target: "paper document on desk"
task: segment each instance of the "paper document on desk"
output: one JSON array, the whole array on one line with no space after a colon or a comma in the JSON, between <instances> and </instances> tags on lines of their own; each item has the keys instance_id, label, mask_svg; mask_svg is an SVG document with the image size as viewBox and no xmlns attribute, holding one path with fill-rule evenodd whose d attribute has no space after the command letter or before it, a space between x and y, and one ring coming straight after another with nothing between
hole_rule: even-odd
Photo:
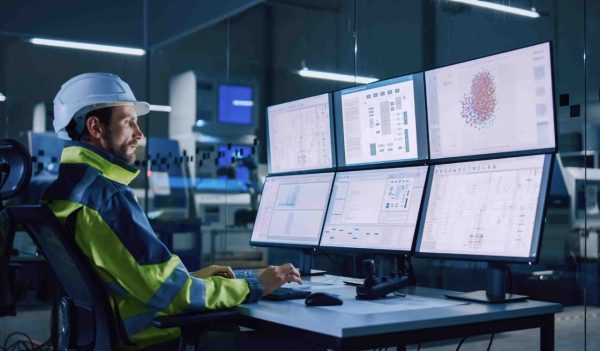
<instances>
[{"instance_id":1,"label":"paper document on desk","mask_svg":"<svg viewBox=\"0 0 600 351\"><path fill-rule=\"evenodd\" d=\"M343 305L339 306L323 306L317 307L334 311L359 315L406 311L411 310L425 309L455 306L469 303L460 301L434 298L430 298L412 295L406 295L405 297L391 296L385 299L375 300L357 300L353 298L343 298ZM304 300L294 300L293 303L304 304Z\"/></svg>"}]
</instances>

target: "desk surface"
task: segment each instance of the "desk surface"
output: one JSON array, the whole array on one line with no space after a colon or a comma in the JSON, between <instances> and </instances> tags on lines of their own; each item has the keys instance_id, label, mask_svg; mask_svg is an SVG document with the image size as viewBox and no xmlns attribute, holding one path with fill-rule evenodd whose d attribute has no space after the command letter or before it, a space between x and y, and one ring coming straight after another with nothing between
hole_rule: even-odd
<instances>
[{"instance_id":1,"label":"desk surface","mask_svg":"<svg viewBox=\"0 0 600 351\"><path fill-rule=\"evenodd\" d=\"M401 302L395 304L412 304L411 300L419 297L430 298L435 300L423 299L430 301L438 300L444 307L430 307L426 304L421 308L410 307L403 311L389 312L380 311L375 313L356 313L356 304L364 302L367 309L372 301L355 301L355 288L343 285L343 278L329 275L305 278L308 283L316 284L309 288L313 291L325 291L337 294L345 301L344 305L334 307L305 307L303 300L277 301L269 301L261 300L257 303L237 306L239 313L251 318L338 338L347 338L389 333L459 325L552 314L562 311L562 304L534 301L530 301L499 304L468 303L446 299L443 294L449 291L419 287L410 287L405 290L407 297L393 297Z\"/></svg>"}]
</instances>

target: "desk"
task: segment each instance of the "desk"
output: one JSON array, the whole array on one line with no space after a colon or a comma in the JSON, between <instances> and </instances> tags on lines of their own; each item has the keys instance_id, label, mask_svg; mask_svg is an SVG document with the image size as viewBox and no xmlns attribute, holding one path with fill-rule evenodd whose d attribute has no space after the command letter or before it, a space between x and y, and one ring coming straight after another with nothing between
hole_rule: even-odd
<instances>
[{"instance_id":1,"label":"desk","mask_svg":"<svg viewBox=\"0 0 600 351\"><path fill-rule=\"evenodd\" d=\"M506 304L486 304L457 302L453 306L422 309L412 309L401 312L391 312L367 314L346 313L343 308L348 304L337 306L338 310L320 307L307 307L297 302L291 301L274 302L261 300L257 303L237 306L238 311L244 318L243 324L251 328L271 331L275 334L307 341L338 350L354 350L379 347L398 346L400 350L405 350L405 345L445 339L535 328L540 328L540 350L554 350L554 314L563 310L561 304L536 301L529 301ZM315 284L328 282L333 285L315 285L312 290L330 291L340 295L343 300L354 300L355 288L342 285L342 277L328 276L310 278ZM410 287L405 290L409 297L413 295L430 298L445 299L443 294L448 291L419 287Z\"/></svg>"}]
</instances>

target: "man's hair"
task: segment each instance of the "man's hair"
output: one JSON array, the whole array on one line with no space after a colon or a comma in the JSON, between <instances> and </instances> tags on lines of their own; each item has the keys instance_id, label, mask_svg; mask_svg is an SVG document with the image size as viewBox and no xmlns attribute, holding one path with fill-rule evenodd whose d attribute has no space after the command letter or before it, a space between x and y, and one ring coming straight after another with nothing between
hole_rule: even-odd
<instances>
[{"instance_id":1,"label":"man's hair","mask_svg":"<svg viewBox=\"0 0 600 351\"><path fill-rule=\"evenodd\" d=\"M85 117L85 121L92 116L96 116L100 121L102 125L108 128L110 125L110 120L113 113L114 106L107 107L101 108L88 112ZM90 134L86 126L84 126L84 130L80 133L77 132L76 127L76 123L74 119L70 121L70 122L65 129L72 140L76 140L89 141L90 137Z\"/></svg>"}]
</instances>

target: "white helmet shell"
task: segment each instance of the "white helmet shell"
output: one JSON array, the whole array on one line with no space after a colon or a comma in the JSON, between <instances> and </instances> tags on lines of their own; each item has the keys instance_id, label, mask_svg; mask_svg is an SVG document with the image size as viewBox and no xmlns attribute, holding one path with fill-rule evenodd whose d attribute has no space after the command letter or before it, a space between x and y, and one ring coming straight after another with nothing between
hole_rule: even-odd
<instances>
[{"instance_id":1,"label":"white helmet shell","mask_svg":"<svg viewBox=\"0 0 600 351\"><path fill-rule=\"evenodd\" d=\"M73 118L77 123L77 131L81 133L85 126L85 117L88 112L96 109L110 106L129 105L133 106L138 116L146 115L149 111L149 105L147 102L137 101L129 85L116 75L108 73L86 73L74 77L64 83L54 100L54 119L53 123L54 129L58 137L65 140L71 140L65 128Z\"/></svg>"}]
</instances>

